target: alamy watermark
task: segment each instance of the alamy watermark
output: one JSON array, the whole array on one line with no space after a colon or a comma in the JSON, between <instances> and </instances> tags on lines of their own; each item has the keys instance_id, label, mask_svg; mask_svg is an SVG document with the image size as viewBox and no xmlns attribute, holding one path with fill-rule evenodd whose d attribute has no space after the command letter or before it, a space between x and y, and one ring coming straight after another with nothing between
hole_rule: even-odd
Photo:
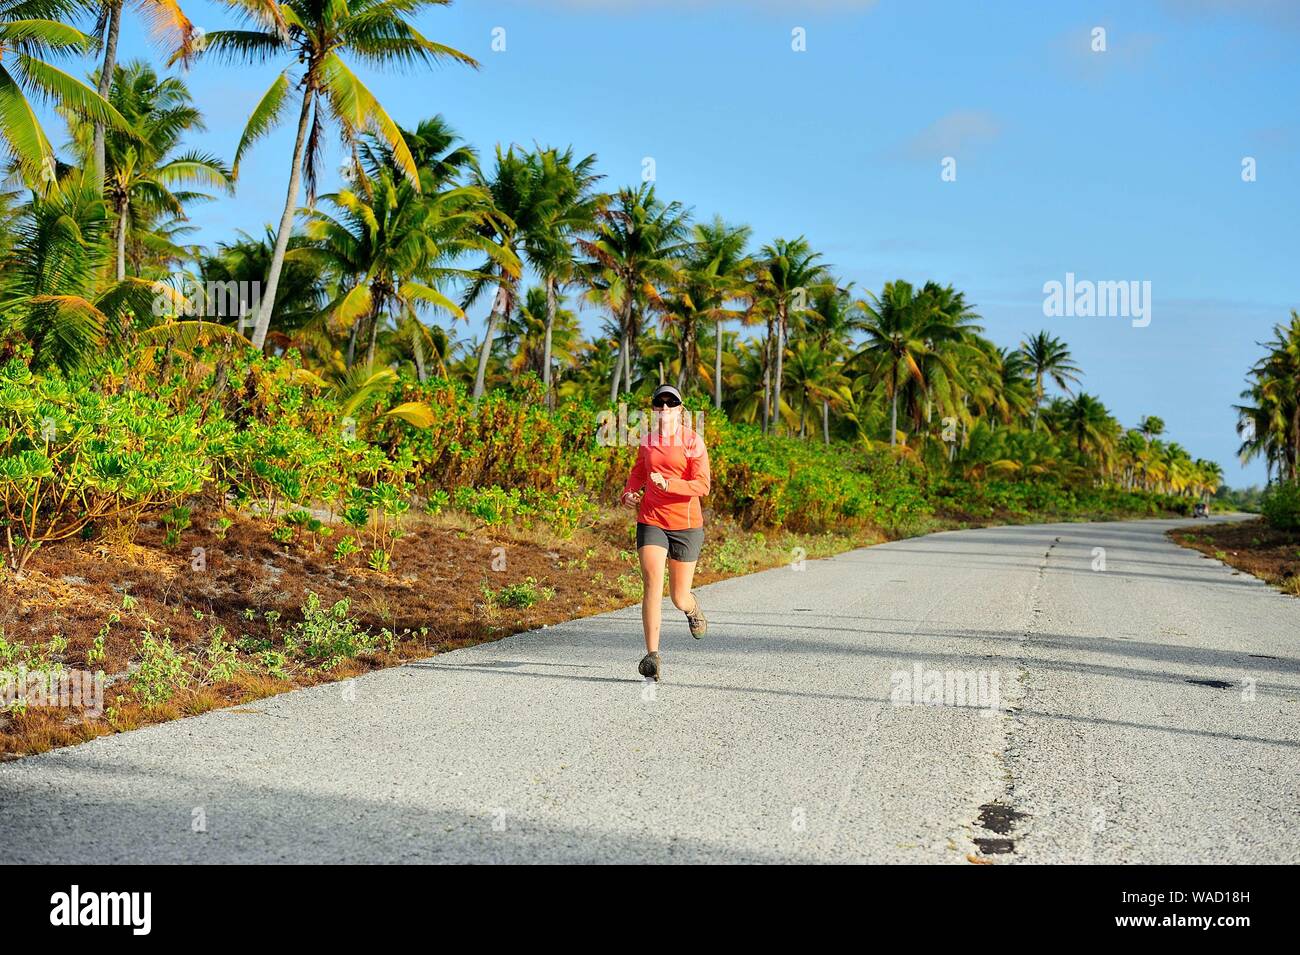
<instances>
[{"instance_id":1,"label":"alamy watermark","mask_svg":"<svg viewBox=\"0 0 1300 955\"><path fill-rule=\"evenodd\" d=\"M260 308L263 282L259 281L203 281L187 273L175 273L168 284L172 294L159 294L154 296L152 307L155 318L170 315L187 318L239 318L240 324L251 323Z\"/></svg>"},{"instance_id":2,"label":"alamy watermark","mask_svg":"<svg viewBox=\"0 0 1300 955\"><path fill-rule=\"evenodd\" d=\"M83 710L87 715L98 716L104 712L105 672L71 669L30 671L23 665L14 670L0 670L0 711L15 707L52 707Z\"/></svg>"},{"instance_id":3,"label":"alamy watermark","mask_svg":"<svg viewBox=\"0 0 1300 955\"><path fill-rule=\"evenodd\" d=\"M616 410L606 409L597 414L597 444L602 447L638 446L647 442L656 446L686 445L689 457L694 444L689 442L688 433L702 434L704 429L704 410L693 412L681 406L681 426L668 434L661 433L659 426L659 412L653 410L648 412L635 408L629 409L625 403L620 402Z\"/></svg>"},{"instance_id":4,"label":"alamy watermark","mask_svg":"<svg viewBox=\"0 0 1300 955\"><path fill-rule=\"evenodd\" d=\"M151 928L152 893L148 891L82 891L79 885L73 884L68 891L55 893L50 896L51 911L49 917L50 925L58 927L94 926L119 926L130 927L134 936L150 935Z\"/></svg>"},{"instance_id":5,"label":"alamy watermark","mask_svg":"<svg viewBox=\"0 0 1300 955\"><path fill-rule=\"evenodd\" d=\"M896 706L948 706L984 709L983 715L992 715L1001 708L999 672L995 670L940 670L928 669L918 662L908 671L894 671L891 676L891 702Z\"/></svg>"},{"instance_id":6,"label":"alamy watermark","mask_svg":"<svg viewBox=\"0 0 1300 955\"><path fill-rule=\"evenodd\" d=\"M1043 285L1042 290L1044 294L1043 313L1045 317L1113 317L1130 318L1133 327L1145 327L1150 324L1152 313L1151 280L1110 281L1076 280L1074 272L1066 272L1065 281L1050 280Z\"/></svg>"}]
</instances>

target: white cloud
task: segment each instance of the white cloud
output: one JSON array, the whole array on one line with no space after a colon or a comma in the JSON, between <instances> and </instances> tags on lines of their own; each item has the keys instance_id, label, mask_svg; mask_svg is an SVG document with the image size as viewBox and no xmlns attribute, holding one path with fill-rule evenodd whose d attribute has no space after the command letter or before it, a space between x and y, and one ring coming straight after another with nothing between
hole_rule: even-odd
<instances>
[{"instance_id":1,"label":"white cloud","mask_svg":"<svg viewBox=\"0 0 1300 955\"><path fill-rule=\"evenodd\" d=\"M970 152L973 148L994 140L1001 134L1002 126L998 119L988 111L978 110L959 110L944 115L903 143L898 153L908 159L937 160L948 156L959 157Z\"/></svg>"},{"instance_id":2,"label":"white cloud","mask_svg":"<svg viewBox=\"0 0 1300 955\"><path fill-rule=\"evenodd\" d=\"M1082 24L1055 37L1051 45L1051 51L1054 61L1079 78L1090 81L1102 81L1124 71L1141 69L1150 61L1164 38L1152 32L1132 32L1105 22L1093 24ZM1097 28L1105 29L1105 51L1094 51L1092 31Z\"/></svg>"}]
</instances>

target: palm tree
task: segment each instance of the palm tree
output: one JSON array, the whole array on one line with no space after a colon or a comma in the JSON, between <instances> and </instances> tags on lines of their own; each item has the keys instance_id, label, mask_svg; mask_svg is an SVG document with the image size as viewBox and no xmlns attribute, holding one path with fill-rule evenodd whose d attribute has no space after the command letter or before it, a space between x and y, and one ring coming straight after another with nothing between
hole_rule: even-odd
<instances>
[{"instance_id":1,"label":"palm tree","mask_svg":"<svg viewBox=\"0 0 1300 955\"><path fill-rule=\"evenodd\" d=\"M854 364L866 367L868 377L885 382L885 396L890 400L890 447L896 446L899 396L905 382L910 379L923 391L928 387L926 374L922 369L922 361L932 359L932 364L950 374L956 373L951 360L941 347L966 335L965 319L955 322L951 316L937 311L934 299L928 294L918 294L911 284L903 280L887 282L880 296L873 295L858 304L864 314L863 327L867 337L864 346L854 357Z\"/></svg>"},{"instance_id":2,"label":"palm tree","mask_svg":"<svg viewBox=\"0 0 1300 955\"><path fill-rule=\"evenodd\" d=\"M610 404L617 400L620 380L625 381L625 393L631 393L632 367L631 349L640 333L643 308L661 306L660 289L672 283L676 277L680 259L689 249L688 212L677 202L663 203L656 197L653 184L645 183L638 188L624 187L598 215L596 230L590 238L578 238L578 245L592 260L584 266L591 289L590 297L605 304L617 323L619 342L618 358L611 377Z\"/></svg>"},{"instance_id":3,"label":"palm tree","mask_svg":"<svg viewBox=\"0 0 1300 955\"><path fill-rule=\"evenodd\" d=\"M232 317L243 334L246 316L254 312L255 300L253 293L267 273L275 244L275 236L268 226L264 237L257 239L242 231L237 232L234 241L218 243L214 251L200 256L198 267L202 283L232 283L238 297L234 305ZM320 269L307 263L287 260L278 285L274 310L277 317L277 333L286 333L285 344L289 341L287 336L311 324L328 300ZM300 234L290 239L289 254L305 241Z\"/></svg>"},{"instance_id":4,"label":"palm tree","mask_svg":"<svg viewBox=\"0 0 1300 955\"><path fill-rule=\"evenodd\" d=\"M735 358L735 368L727 383L728 392L727 413L731 420L753 424L761 421L765 403L768 398L764 388L766 365L765 350L762 343L754 338L736 342L733 351Z\"/></svg>"},{"instance_id":5,"label":"palm tree","mask_svg":"<svg viewBox=\"0 0 1300 955\"><path fill-rule=\"evenodd\" d=\"M1138 432L1148 441L1163 434L1165 430L1165 422L1159 416L1145 416L1139 421Z\"/></svg>"},{"instance_id":6,"label":"palm tree","mask_svg":"<svg viewBox=\"0 0 1300 955\"><path fill-rule=\"evenodd\" d=\"M635 357L632 378L653 387L680 379L683 375L682 353L679 339L663 327L657 328L652 326L643 330L630 351ZM670 302L665 296L664 302L665 308Z\"/></svg>"},{"instance_id":7,"label":"palm tree","mask_svg":"<svg viewBox=\"0 0 1300 955\"><path fill-rule=\"evenodd\" d=\"M824 443L829 444L829 412L831 407L848 406L852 400L849 382L843 371L843 364L838 353L827 349L814 338L797 340L790 348L790 361L786 369L793 393L798 394L798 433L801 438L807 437L808 417L820 412Z\"/></svg>"},{"instance_id":8,"label":"palm tree","mask_svg":"<svg viewBox=\"0 0 1300 955\"><path fill-rule=\"evenodd\" d=\"M85 177L66 182L47 196L36 196L15 224L16 241L0 268L0 339L7 328L17 332L31 344L34 368L56 367L66 370L79 369L102 353L115 354L125 341L134 315L148 314L156 298L169 296L169 289L155 282L129 278L100 287L108 257L106 238L108 220L99 186Z\"/></svg>"},{"instance_id":9,"label":"palm tree","mask_svg":"<svg viewBox=\"0 0 1300 955\"><path fill-rule=\"evenodd\" d=\"M863 374L850 379L850 400L841 410L842 431L854 443L869 448L874 445L873 436L883 432L885 423L885 398L886 378Z\"/></svg>"},{"instance_id":10,"label":"palm tree","mask_svg":"<svg viewBox=\"0 0 1300 955\"><path fill-rule=\"evenodd\" d=\"M486 375L498 328L508 320L515 303L516 287L520 274L519 256L525 236L537 236L553 213L552 195L540 180L538 165L534 156L515 149L513 145L504 151L497 147L495 169L490 178L475 168L474 183L489 199L496 216L484 222L481 231L497 260L488 257L478 269L479 277L471 283L460 306L465 310L491 287L495 290L479 352L473 395L475 401L482 397L486 387Z\"/></svg>"},{"instance_id":11,"label":"palm tree","mask_svg":"<svg viewBox=\"0 0 1300 955\"><path fill-rule=\"evenodd\" d=\"M805 239L801 236L793 240L777 239L759 252L757 279L758 292L766 301L770 310L768 338L775 353L774 395L773 407L779 410L781 406L784 350L787 337L791 307L803 308L818 286L830 283L828 267L818 262L822 255L813 251ZM768 414L764 415L764 431L768 428Z\"/></svg>"},{"instance_id":12,"label":"palm tree","mask_svg":"<svg viewBox=\"0 0 1300 955\"><path fill-rule=\"evenodd\" d=\"M919 309L932 315L933 327L927 332L928 350L917 358L922 370L922 379L904 378L904 387L908 400L906 405L914 432L921 432L933 419L936 412L942 417L957 419L965 430L973 424L969 403L991 376L987 355L979 335L982 329L976 322L980 317L966 301L963 293L929 280L918 294ZM955 449L950 445L950 455Z\"/></svg>"},{"instance_id":13,"label":"palm tree","mask_svg":"<svg viewBox=\"0 0 1300 955\"><path fill-rule=\"evenodd\" d=\"M590 234L594 230L596 215L608 198L595 192L595 185L603 177L593 171L596 160L594 153L578 161L570 147L562 152L548 147L533 154L537 190L547 198L538 216L525 221L523 231L523 250L525 257L541 277L546 302L545 323L541 361L541 375L548 402L552 399L552 353L561 289L575 278L578 266L573 238Z\"/></svg>"},{"instance_id":14,"label":"palm tree","mask_svg":"<svg viewBox=\"0 0 1300 955\"><path fill-rule=\"evenodd\" d=\"M340 279L338 290L324 311L336 327L350 332L346 367L354 365L359 331L364 328L368 337L365 364L374 365L379 331L389 320L403 325L418 338L412 342L421 379L425 376L418 309L427 305L444 309L456 317L464 317L461 308L437 287L448 278L476 280L482 275L451 264L470 252L494 254L479 230L489 216L485 194L471 186L422 193L396 171L395 153L382 148L371 153L375 161L355 185L324 198L338 210L334 215L315 209L307 217L305 244L291 254L293 259L315 263Z\"/></svg>"},{"instance_id":15,"label":"palm tree","mask_svg":"<svg viewBox=\"0 0 1300 955\"><path fill-rule=\"evenodd\" d=\"M1035 402L1033 416L1033 426L1037 424L1039 411L1044 395L1044 377L1050 377L1066 394L1070 394L1069 383L1078 383L1078 376L1082 372L1073 362L1068 347L1059 339L1043 330L1022 342L1020 346L1028 361L1033 375Z\"/></svg>"},{"instance_id":16,"label":"palm tree","mask_svg":"<svg viewBox=\"0 0 1300 955\"><path fill-rule=\"evenodd\" d=\"M557 398L572 399L598 404L603 402L616 357L617 335L597 335L592 341L580 341L578 345L582 353L582 361L574 365L567 376L561 376L556 388Z\"/></svg>"},{"instance_id":17,"label":"palm tree","mask_svg":"<svg viewBox=\"0 0 1300 955\"><path fill-rule=\"evenodd\" d=\"M419 188L418 172L404 136L376 98L343 61L346 53L375 66L426 64L447 60L478 66L470 56L425 38L409 22L424 7L446 5L450 0L355 0L347 5L314 0L236 0L239 14L251 29L214 31L205 37L204 52L232 61L259 63L285 58L301 66L295 82L291 78L292 66L279 75L255 107L236 151L232 170L237 177L241 161L251 146L279 124L289 106L291 88L302 90L285 204L252 338L255 347L263 347L297 207L300 178L305 175L309 205L314 204L320 154L327 124L333 120L349 143L365 132L372 132L392 149L395 163L407 179Z\"/></svg>"},{"instance_id":18,"label":"palm tree","mask_svg":"<svg viewBox=\"0 0 1300 955\"><path fill-rule=\"evenodd\" d=\"M1010 425L1026 417L1031 413L1034 401L1032 381L1029 376L1027 360L1022 350L999 347L987 339L976 336L972 342L979 354L972 373L968 379L970 383L969 401L975 412L992 430L1001 425Z\"/></svg>"},{"instance_id":19,"label":"palm tree","mask_svg":"<svg viewBox=\"0 0 1300 955\"><path fill-rule=\"evenodd\" d=\"M679 326L679 347L682 352L677 387L688 390L692 375L712 379L715 407L722 409L723 336L721 332L722 323L737 314L726 307L728 302L743 300L748 290L747 278L753 266L745 252L751 233L749 226L731 226L716 216L711 222L696 224L667 311L668 317ZM714 360L711 374L705 371L699 359L699 320L710 320L714 323Z\"/></svg>"},{"instance_id":20,"label":"palm tree","mask_svg":"<svg viewBox=\"0 0 1300 955\"><path fill-rule=\"evenodd\" d=\"M1190 454L1176 442L1158 444L1156 449L1160 452L1165 478L1165 488L1166 493L1183 494L1189 489L1192 481L1194 466Z\"/></svg>"},{"instance_id":21,"label":"palm tree","mask_svg":"<svg viewBox=\"0 0 1300 955\"><path fill-rule=\"evenodd\" d=\"M1057 399L1052 408L1052 417L1060 432L1071 440L1081 457L1091 452L1100 462L1113 447L1116 434L1112 425L1113 419L1102 403L1096 397L1084 392L1067 400Z\"/></svg>"},{"instance_id":22,"label":"palm tree","mask_svg":"<svg viewBox=\"0 0 1300 955\"><path fill-rule=\"evenodd\" d=\"M1264 391L1259 382L1254 382L1239 395L1253 403L1234 405L1234 409L1238 414L1237 432L1242 441L1238 449L1239 458L1244 463L1256 457L1263 457L1266 465L1266 481L1272 483L1275 470L1280 480L1287 476L1286 451L1284 444L1278 437L1278 426L1286 417L1278 411L1276 399Z\"/></svg>"},{"instance_id":23,"label":"palm tree","mask_svg":"<svg viewBox=\"0 0 1300 955\"><path fill-rule=\"evenodd\" d=\"M1280 479L1296 479L1300 472L1300 314L1293 310L1288 324L1275 324L1273 340L1262 345L1270 350L1251 369L1251 385L1241 396L1252 400L1252 404L1238 406L1239 431L1244 438L1240 453L1244 461L1263 453L1271 468L1276 465Z\"/></svg>"},{"instance_id":24,"label":"palm tree","mask_svg":"<svg viewBox=\"0 0 1300 955\"><path fill-rule=\"evenodd\" d=\"M809 303L809 308L802 313L799 330L800 334L811 337L816 343L820 352L830 361L842 364L852 334L861 328L860 313L853 305L852 282L841 288L832 283L817 287ZM845 404L842 394L837 398L824 397L821 406L823 438L828 445L830 440L830 412L832 404ZM843 384L849 384L846 377Z\"/></svg>"},{"instance_id":25,"label":"palm tree","mask_svg":"<svg viewBox=\"0 0 1300 955\"><path fill-rule=\"evenodd\" d=\"M575 314L553 299L544 286L530 287L520 305L501 330L501 344L507 352L515 354L509 368L512 376L531 372L541 377L547 362L558 362L561 368L570 368L578 362L583 346L580 329Z\"/></svg>"},{"instance_id":26,"label":"palm tree","mask_svg":"<svg viewBox=\"0 0 1300 955\"><path fill-rule=\"evenodd\" d=\"M420 190L429 193L463 183L476 167L478 160L475 149L464 141L446 119L439 113L419 121L413 130L404 128L400 130L420 177ZM360 142L352 164L352 172L385 166L400 171L384 140L371 137Z\"/></svg>"},{"instance_id":27,"label":"palm tree","mask_svg":"<svg viewBox=\"0 0 1300 955\"><path fill-rule=\"evenodd\" d=\"M178 186L196 184L231 191L233 185L228 168L216 157L195 151L177 155L176 150L184 133L205 128L185 84L176 77L161 78L144 62L136 61L117 69L107 98L131 126L130 134L112 130L97 143L102 152L96 177L105 183L106 196L114 219L115 273L117 281L125 278L128 233L157 230L160 216L183 221L187 202L212 198L199 192L175 191ZM83 153L89 153L92 136L102 135L102 127L71 117L70 128Z\"/></svg>"},{"instance_id":28,"label":"palm tree","mask_svg":"<svg viewBox=\"0 0 1300 955\"><path fill-rule=\"evenodd\" d=\"M475 150L463 141L441 114L421 120L414 130L401 130L419 173L420 190L427 212L436 213L425 227L439 235L443 259L451 259L467 249L483 249L491 259L500 250L489 241L481 241L477 236L480 230L493 235L495 230L485 227L497 217L489 196L480 188L464 185L465 180L475 174L478 160ZM439 325L426 326L415 308L395 317L403 345L391 344L390 350L402 351L408 344L419 381L427 380L430 361L445 378L448 358L458 346L453 335ZM362 191L369 191L369 181L381 178L386 171L389 179L402 180L403 175L385 141L368 136L360 142L345 170L345 177L356 182ZM450 277L471 278L478 276L477 272L440 268L435 275L439 279ZM471 218L448 219L455 209ZM403 180L398 187L409 193L411 185ZM464 319L459 307L450 314ZM515 260L509 260L510 269L518 268ZM455 229L467 230L463 235L456 235Z\"/></svg>"},{"instance_id":29,"label":"palm tree","mask_svg":"<svg viewBox=\"0 0 1300 955\"><path fill-rule=\"evenodd\" d=\"M1146 479L1146 466L1149 460L1149 441L1139 430L1131 429L1124 432L1116 448L1119 460L1123 470L1123 487L1130 489L1135 488L1139 482L1139 473L1145 486Z\"/></svg>"},{"instance_id":30,"label":"palm tree","mask_svg":"<svg viewBox=\"0 0 1300 955\"><path fill-rule=\"evenodd\" d=\"M173 50L173 59L188 64L194 53L199 34L175 0L137 0L137 5L158 41ZM104 3L91 5L97 12L95 35L101 40L103 56L98 73L98 95L107 101L116 73L116 59L124 0L108 0ZM106 174L106 128L103 122L97 120L94 124L91 157L92 168L98 181L104 181Z\"/></svg>"},{"instance_id":31,"label":"palm tree","mask_svg":"<svg viewBox=\"0 0 1300 955\"><path fill-rule=\"evenodd\" d=\"M1194 463L1196 471L1197 496L1207 502L1217 491L1223 481L1223 474L1221 466L1215 462L1204 459L1197 459Z\"/></svg>"},{"instance_id":32,"label":"palm tree","mask_svg":"<svg viewBox=\"0 0 1300 955\"><path fill-rule=\"evenodd\" d=\"M33 94L50 101L67 112L122 130L128 125L104 97L79 80L45 62L48 56L70 53L86 54L95 46L95 39L60 20L76 12L76 0L0 0L0 143L19 168L28 183L45 191L55 183L57 164L54 151L39 122L29 97Z\"/></svg>"}]
</instances>

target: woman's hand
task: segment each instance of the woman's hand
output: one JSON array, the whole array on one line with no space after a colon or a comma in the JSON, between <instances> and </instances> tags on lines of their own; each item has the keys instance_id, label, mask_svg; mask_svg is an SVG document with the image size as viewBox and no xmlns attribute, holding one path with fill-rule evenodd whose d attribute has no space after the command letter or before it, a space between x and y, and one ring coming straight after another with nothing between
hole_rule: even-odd
<instances>
[{"instance_id":1,"label":"woman's hand","mask_svg":"<svg viewBox=\"0 0 1300 955\"><path fill-rule=\"evenodd\" d=\"M628 491L623 494L621 498L621 503L623 506L634 510L638 508L642 497L642 492L638 491Z\"/></svg>"},{"instance_id":2,"label":"woman's hand","mask_svg":"<svg viewBox=\"0 0 1300 955\"><path fill-rule=\"evenodd\" d=\"M668 487L668 479L663 476L660 472L652 471L649 476L652 483L661 491L667 491Z\"/></svg>"}]
</instances>

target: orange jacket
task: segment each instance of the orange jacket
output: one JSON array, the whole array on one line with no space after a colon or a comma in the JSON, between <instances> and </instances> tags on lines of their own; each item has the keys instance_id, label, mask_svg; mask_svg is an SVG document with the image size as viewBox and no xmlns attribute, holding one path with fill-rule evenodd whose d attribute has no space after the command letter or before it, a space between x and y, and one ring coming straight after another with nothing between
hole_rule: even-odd
<instances>
[{"instance_id":1,"label":"orange jacket","mask_svg":"<svg viewBox=\"0 0 1300 955\"><path fill-rule=\"evenodd\" d=\"M707 449L702 435L682 425L675 434L664 436L654 431L641 440L636 463L624 488L624 493L646 489L638 510L638 521L668 530L684 530L703 526L703 514L699 499L710 492L710 467ZM668 480L667 490L660 490L650 479L650 474L657 471Z\"/></svg>"}]
</instances>

